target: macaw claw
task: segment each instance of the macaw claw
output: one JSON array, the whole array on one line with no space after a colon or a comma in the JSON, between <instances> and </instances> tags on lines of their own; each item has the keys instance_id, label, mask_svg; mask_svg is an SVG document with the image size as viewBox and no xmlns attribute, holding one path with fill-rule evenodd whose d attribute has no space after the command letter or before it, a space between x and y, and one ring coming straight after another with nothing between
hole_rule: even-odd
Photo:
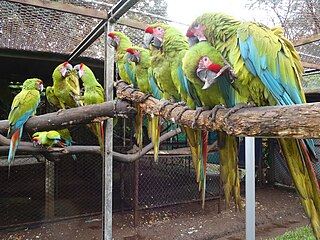
<instances>
[{"instance_id":1,"label":"macaw claw","mask_svg":"<svg viewBox=\"0 0 320 240\"><path fill-rule=\"evenodd\" d=\"M225 107L221 104L217 104L219 105L215 105L213 109L212 108L209 120L210 124L213 124L215 120L217 112L219 109L225 109Z\"/></svg>"},{"instance_id":2,"label":"macaw claw","mask_svg":"<svg viewBox=\"0 0 320 240\"><path fill-rule=\"evenodd\" d=\"M236 112L244 108L254 107L252 106L254 105L249 104L242 103L238 104L231 108L230 109L223 117L224 126L225 125L229 124L228 123L228 119L230 116L231 115Z\"/></svg>"},{"instance_id":3,"label":"macaw claw","mask_svg":"<svg viewBox=\"0 0 320 240\"><path fill-rule=\"evenodd\" d=\"M200 115L203 111L208 110L206 107L200 107L196 109L193 120L191 126L193 129L196 128L197 122Z\"/></svg>"}]
</instances>

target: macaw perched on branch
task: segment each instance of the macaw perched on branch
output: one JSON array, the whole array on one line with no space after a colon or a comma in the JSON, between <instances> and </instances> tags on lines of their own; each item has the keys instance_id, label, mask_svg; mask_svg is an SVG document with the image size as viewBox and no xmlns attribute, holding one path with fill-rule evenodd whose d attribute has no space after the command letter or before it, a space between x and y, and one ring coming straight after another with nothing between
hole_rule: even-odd
<instances>
[{"instance_id":1,"label":"macaw perched on branch","mask_svg":"<svg viewBox=\"0 0 320 240\"><path fill-rule=\"evenodd\" d=\"M17 94L14 98L11 106L11 110L8 117L9 123L8 138L11 138L9 152L8 156L9 172L10 174L10 165L14 160L15 154L19 144L22 135L24 123L28 120L30 116L34 115L38 106L40 102L40 93L43 89L43 81L37 78L32 78L24 81L21 92Z\"/></svg>"},{"instance_id":2,"label":"macaw perched on branch","mask_svg":"<svg viewBox=\"0 0 320 240\"><path fill-rule=\"evenodd\" d=\"M64 147L65 145L62 140L61 136L60 136L59 132L58 132L54 130L52 130L48 131L36 132L32 135L32 141L37 144L40 145L48 147L57 146Z\"/></svg>"},{"instance_id":3,"label":"macaw perched on branch","mask_svg":"<svg viewBox=\"0 0 320 240\"><path fill-rule=\"evenodd\" d=\"M104 90L100 83L97 80L94 74L91 69L87 66L82 63L75 66L74 69L76 72L80 80L81 79L82 80L84 88L83 101L84 105L88 105L102 103L104 102ZM100 147L100 151L103 158L104 158L104 134L103 123L102 121L98 123L87 124L87 127L95 134L98 139L98 140Z\"/></svg>"},{"instance_id":4,"label":"macaw perched on branch","mask_svg":"<svg viewBox=\"0 0 320 240\"><path fill-rule=\"evenodd\" d=\"M197 17L189 28L187 34L191 42L207 40L219 51L229 64L229 69L236 78L232 84L246 103L252 103L258 106L302 104L306 102L304 93L301 84L303 69L300 58L293 46L283 35L283 29L279 28L270 29L262 24L251 22L245 22L239 21L230 16L220 13L207 13ZM312 165L311 160L317 161L315 153L313 141L309 139L293 139L281 138L279 140L282 151L284 155L302 204L307 215L310 219L315 236L320 240L320 198L318 182ZM204 88L207 88L210 84L217 80L207 80Z\"/></svg>"},{"instance_id":5,"label":"macaw perched on branch","mask_svg":"<svg viewBox=\"0 0 320 240\"><path fill-rule=\"evenodd\" d=\"M155 83L151 73L150 64L150 53L147 49L136 46L131 46L133 47L127 49L126 58L127 62L129 63L133 62L135 65L135 76L139 90L144 93L148 94L147 96L151 95L158 99L162 99L162 92ZM154 156L155 160L157 159L159 148L160 131L161 127L159 124L159 116L151 116L148 120L148 133L151 140L154 145ZM142 146L142 122L143 110L138 103L137 107L138 111L136 121L137 124L136 129L136 134L137 142L141 152Z\"/></svg>"},{"instance_id":6,"label":"macaw perched on branch","mask_svg":"<svg viewBox=\"0 0 320 240\"><path fill-rule=\"evenodd\" d=\"M132 44L129 38L124 34L123 33L114 31L115 32L112 32L108 33L108 44L109 46L114 47L116 54L116 61L117 67L121 80L122 80L129 84L132 84L134 88L138 88L137 82L135 78L135 65L133 62L129 63L126 60L126 49L132 47Z\"/></svg>"},{"instance_id":7,"label":"macaw perched on branch","mask_svg":"<svg viewBox=\"0 0 320 240\"><path fill-rule=\"evenodd\" d=\"M195 109L196 105L194 99L189 95L182 69L182 60L189 47L187 39L179 30L172 26L161 23L155 23L146 28L145 32L144 41L145 45L151 49L151 63L152 74L157 84L164 94L163 95L164 99L176 102L181 101L185 102L189 108ZM196 170L197 180L204 196L205 190L205 178L201 178L202 173L206 172L206 163L208 139L206 134L202 135L200 131L202 130L184 127L186 134L188 144L189 144L195 169ZM202 142L204 146L201 146Z\"/></svg>"},{"instance_id":8,"label":"macaw perched on branch","mask_svg":"<svg viewBox=\"0 0 320 240\"><path fill-rule=\"evenodd\" d=\"M53 87L47 87L46 91L46 95L49 102L50 103L60 109L63 109L77 107L83 105L79 99L80 95L80 88L78 78L76 74L72 72L73 68L72 65L67 62L64 62L56 67L52 75L53 83Z\"/></svg>"},{"instance_id":9,"label":"macaw perched on branch","mask_svg":"<svg viewBox=\"0 0 320 240\"><path fill-rule=\"evenodd\" d=\"M191 47L184 57L183 62L183 71L189 83L190 94L196 99L197 107L208 108L213 108L222 105L229 107L233 107L235 104L235 92L231 84L227 74L223 74L216 79L216 84L212 84L207 90L201 90L206 80L215 78L217 74L223 67L224 63L220 53L210 45L207 41L204 41ZM240 191L240 187L238 165L237 142L235 137L229 136L223 132L218 132L218 142L220 157L220 166L221 178L224 185L224 189L226 202L227 206L230 201L231 195L233 195L236 204L240 211L242 210ZM203 178L206 177L204 172L204 176L200 176Z\"/></svg>"}]
</instances>

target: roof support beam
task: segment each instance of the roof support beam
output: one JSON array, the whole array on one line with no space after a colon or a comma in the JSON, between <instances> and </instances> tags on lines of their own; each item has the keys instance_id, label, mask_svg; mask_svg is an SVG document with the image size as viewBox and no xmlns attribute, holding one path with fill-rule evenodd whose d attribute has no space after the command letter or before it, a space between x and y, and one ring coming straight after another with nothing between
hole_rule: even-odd
<instances>
[{"instance_id":1,"label":"roof support beam","mask_svg":"<svg viewBox=\"0 0 320 240\"><path fill-rule=\"evenodd\" d=\"M320 40L320 32L319 34L311 35L312 36L303 37L300 39L296 41L293 41L293 45L296 47L308 44L313 42L318 41Z\"/></svg>"}]
</instances>

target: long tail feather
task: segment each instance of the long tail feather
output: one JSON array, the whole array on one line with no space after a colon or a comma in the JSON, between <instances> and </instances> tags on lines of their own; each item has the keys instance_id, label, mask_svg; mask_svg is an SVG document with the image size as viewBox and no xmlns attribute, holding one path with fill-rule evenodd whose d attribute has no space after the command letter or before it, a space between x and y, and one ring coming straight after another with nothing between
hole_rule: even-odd
<instances>
[{"instance_id":1,"label":"long tail feather","mask_svg":"<svg viewBox=\"0 0 320 240\"><path fill-rule=\"evenodd\" d=\"M8 178L10 175L10 171L11 163L15 162L14 161L15 154L17 149L20 142L21 137L23 129L23 127L22 127L18 129L17 130L17 131L12 134L11 138L9 151L8 156Z\"/></svg>"},{"instance_id":2,"label":"long tail feather","mask_svg":"<svg viewBox=\"0 0 320 240\"><path fill-rule=\"evenodd\" d=\"M230 136L223 132L218 132L218 141L225 143L223 144L219 144L220 148L219 150L220 154L220 175L224 186L224 190L226 206L229 205L232 195L236 204L236 205L241 212L242 208L240 192L240 185L239 174L238 163L237 144L235 136Z\"/></svg>"},{"instance_id":3,"label":"long tail feather","mask_svg":"<svg viewBox=\"0 0 320 240\"><path fill-rule=\"evenodd\" d=\"M143 140L142 134L143 116L143 110L140 106L139 104L135 104L137 109L136 121L135 130L135 135L138 146L140 151L142 150Z\"/></svg>"},{"instance_id":4,"label":"long tail feather","mask_svg":"<svg viewBox=\"0 0 320 240\"><path fill-rule=\"evenodd\" d=\"M202 150L203 168L203 175L202 182L203 180L202 187L202 208L204 208L205 202L206 184L206 177L207 165L208 147L208 133L206 130L202 130L201 132L202 144Z\"/></svg>"},{"instance_id":5,"label":"long tail feather","mask_svg":"<svg viewBox=\"0 0 320 240\"><path fill-rule=\"evenodd\" d=\"M308 217L309 217L314 234L318 240L320 238L320 197L318 181L314 172L309 155L308 150L303 140L291 139L279 139L282 151L284 155L289 169L294 183L302 204Z\"/></svg>"},{"instance_id":6,"label":"long tail feather","mask_svg":"<svg viewBox=\"0 0 320 240\"><path fill-rule=\"evenodd\" d=\"M157 116L152 116L151 119L151 124L150 130L151 134L151 140L154 145L154 161L157 162L158 160L159 148L160 144L160 140L161 126L159 122L159 117Z\"/></svg>"}]
</instances>

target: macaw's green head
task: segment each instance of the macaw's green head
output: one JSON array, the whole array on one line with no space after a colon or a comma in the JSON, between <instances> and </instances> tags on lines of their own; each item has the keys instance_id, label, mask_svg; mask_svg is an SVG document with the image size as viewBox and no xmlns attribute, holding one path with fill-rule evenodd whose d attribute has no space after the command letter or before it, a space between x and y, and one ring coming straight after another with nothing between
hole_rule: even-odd
<instances>
[{"instance_id":1,"label":"macaw's green head","mask_svg":"<svg viewBox=\"0 0 320 240\"><path fill-rule=\"evenodd\" d=\"M201 41L209 40L215 37L221 38L226 38L225 34L228 30L229 26L233 26L237 23L236 19L224 13L204 13L196 18L192 23L188 29L186 35L188 37L189 45L192 46ZM216 36L214 35L221 33L221 36Z\"/></svg>"},{"instance_id":2,"label":"macaw's green head","mask_svg":"<svg viewBox=\"0 0 320 240\"><path fill-rule=\"evenodd\" d=\"M70 63L66 62L63 63L57 66L53 72L52 76L54 80L55 79L61 79L62 76L62 80L63 79L71 74L71 73L73 69L72 65Z\"/></svg>"},{"instance_id":3,"label":"macaw's green head","mask_svg":"<svg viewBox=\"0 0 320 240\"><path fill-rule=\"evenodd\" d=\"M144 42L145 47L148 49L150 49L150 43L154 48L159 49L160 49L164 40L165 33L168 26L168 25L161 23L157 23L149 26L145 29Z\"/></svg>"},{"instance_id":4,"label":"macaw's green head","mask_svg":"<svg viewBox=\"0 0 320 240\"><path fill-rule=\"evenodd\" d=\"M190 48L186 53L183 60L183 69L188 79L192 80L195 79L204 83L203 89L206 89L218 81L220 74L219 73L222 68L224 64L220 53L207 42L203 41L195 45Z\"/></svg>"},{"instance_id":5,"label":"macaw's green head","mask_svg":"<svg viewBox=\"0 0 320 240\"><path fill-rule=\"evenodd\" d=\"M22 89L27 90L39 90L41 92L43 89L43 81L40 79L36 78L33 78L25 80L23 84Z\"/></svg>"},{"instance_id":6,"label":"macaw's green head","mask_svg":"<svg viewBox=\"0 0 320 240\"><path fill-rule=\"evenodd\" d=\"M126 60L128 63L133 62L137 64L140 62L141 55L141 51L137 49L129 48L127 48L126 53Z\"/></svg>"},{"instance_id":7,"label":"macaw's green head","mask_svg":"<svg viewBox=\"0 0 320 240\"><path fill-rule=\"evenodd\" d=\"M114 47L116 51L119 48L120 44L127 45L131 46L132 45L130 40L124 33L115 31L113 32L109 32L108 35L107 43L110 47Z\"/></svg>"},{"instance_id":8,"label":"macaw's green head","mask_svg":"<svg viewBox=\"0 0 320 240\"><path fill-rule=\"evenodd\" d=\"M95 79L94 73L92 71L89 67L82 63L81 63L74 66L74 70L76 73L79 79L80 79L84 82L86 82L93 78Z\"/></svg>"}]
</instances>

